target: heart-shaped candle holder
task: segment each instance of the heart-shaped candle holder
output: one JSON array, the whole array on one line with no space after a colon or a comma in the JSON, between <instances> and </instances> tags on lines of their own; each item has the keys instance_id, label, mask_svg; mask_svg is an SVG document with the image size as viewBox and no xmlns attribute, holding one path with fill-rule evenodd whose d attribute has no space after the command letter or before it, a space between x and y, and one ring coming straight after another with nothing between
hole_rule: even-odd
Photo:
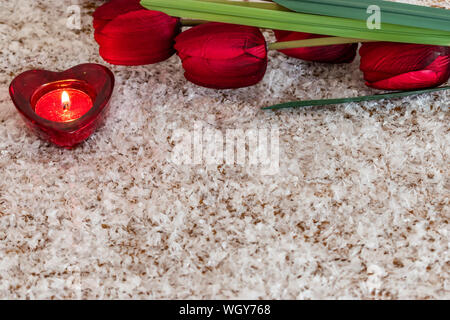
<instances>
[{"instance_id":1,"label":"heart-shaped candle holder","mask_svg":"<svg viewBox=\"0 0 450 320\"><path fill-rule=\"evenodd\" d=\"M95 130L103 123L114 87L114 75L108 68L97 64L82 64L62 72L54 72L42 70L33 70L22 73L13 80L10 86L10 97L30 129L41 138L62 147L71 148L82 142L92 135ZM56 107L50 98L53 92L69 92L73 97L73 104L84 104L85 111L72 120L69 118L56 121L50 117L45 118L37 114L36 106L43 104L49 108ZM62 110L57 110L62 114Z\"/></svg>"}]
</instances>

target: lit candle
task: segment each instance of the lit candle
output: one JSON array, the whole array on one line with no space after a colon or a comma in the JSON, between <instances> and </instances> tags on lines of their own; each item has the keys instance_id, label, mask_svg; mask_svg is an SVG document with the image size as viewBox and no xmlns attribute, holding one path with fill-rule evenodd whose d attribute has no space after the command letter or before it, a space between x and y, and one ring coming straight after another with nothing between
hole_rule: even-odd
<instances>
[{"instance_id":1,"label":"lit candle","mask_svg":"<svg viewBox=\"0 0 450 320\"><path fill-rule=\"evenodd\" d=\"M106 116L114 86L114 74L107 68L97 64L82 64L61 72L55 72L44 70L30 70L20 74L10 84L10 94L12 101L30 129L41 138L64 148L72 148L90 137L98 127L102 125Z\"/></svg>"},{"instance_id":2,"label":"lit candle","mask_svg":"<svg viewBox=\"0 0 450 320\"><path fill-rule=\"evenodd\" d=\"M67 88L68 89L58 89L47 93L38 100L35 107L35 111L38 116L51 121L60 122L69 122L80 118L90 110L93 105L92 99L85 93L79 90Z\"/></svg>"}]
</instances>

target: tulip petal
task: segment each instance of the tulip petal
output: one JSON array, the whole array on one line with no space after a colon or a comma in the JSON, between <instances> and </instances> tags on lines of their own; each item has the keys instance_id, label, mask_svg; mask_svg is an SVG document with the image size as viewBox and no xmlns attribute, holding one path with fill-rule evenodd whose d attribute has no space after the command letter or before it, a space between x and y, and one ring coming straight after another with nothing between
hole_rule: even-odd
<instances>
[{"instance_id":1,"label":"tulip petal","mask_svg":"<svg viewBox=\"0 0 450 320\"><path fill-rule=\"evenodd\" d=\"M104 60L112 64L127 65L140 65L156 63L167 59L175 52L173 48L174 40L175 36L180 32L179 20L160 12L143 9L144 10L133 11L122 14L118 16L95 31L95 38L100 46L100 54Z\"/></svg>"},{"instance_id":2,"label":"tulip petal","mask_svg":"<svg viewBox=\"0 0 450 320\"><path fill-rule=\"evenodd\" d=\"M256 84L264 77L267 66L267 49L265 39L259 29L251 27L218 23L208 23L190 29L177 36L175 47L182 61L186 79L198 85L210 88L223 89L240 88Z\"/></svg>"},{"instance_id":3,"label":"tulip petal","mask_svg":"<svg viewBox=\"0 0 450 320\"><path fill-rule=\"evenodd\" d=\"M197 85L208 88L215 89L236 89L251 86L261 81L264 76L264 72L261 72L245 79L228 78L224 78L219 81L216 79L208 79L187 73L184 74L187 80Z\"/></svg>"},{"instance_id":4,"label":"tulip petal","mask_svg":"<svg viewBox=\"0 0 450 320\"><path fill-rule=\"evenodd\" d=\"M368 71L376 73L381 73L391 75L396 75L407 72L420 70L423 69L429 65L440 55L445 55L445 47L410 44L392 43L364 43L360 49L361 61L360 69L364 72Z\"/></svg>"},{"instance_id":5,"label":"tulip petal","mask_svg":"<svg viewBox=\"0 0 450 320\"><path fill-rule=\"evenodd\" d=\"M196 57L188 57L183 62L183 66L185 70L185 77L190 81L199 85L211 88L223 89L247 87L253 85L258 82L264 77L267 66L267 60L261 60L251 56L239 57L227 60L223 59L219 60L214 60Z\"/></svg>"},{"instance_id":6,"label":"tulip petal","mask_svg":"<svg viewBox=\"0 0 450 320\"><path fill-rule=\"evenodd\" d=\"M414 71L401 74L387 79L374 82L367 82L366 84L371 87L378 89L393 90L410 90L430 88L438 86L446 82L450 76L450 57L446 56L440 56L433 63L424 70Z\"/></svg>"},{"instance_id":7,"label":"tulip petal","mask_svg":"<svg viewBox=\"0 0 450 320\"><path fill-rule=\"evenodd\" d=\"M247 87L255 84L262 80L265 74L267 63L266 64L255 67L251 69L247 69L246 74L233 74L229 72L222 76L218 76L217 70L217 66L215 71L209 73L207 72L198 72L186 71L185 74L186 79L198 85L209 88L220 89L231 89ZM221 70L230 69L226 67L230 64L230 61L226 62L222 59L223 63ZM185 70L189 70L189 63L194 63L194 61L188 61L187 64L183 64ZM214 65L219 61L214 61ZM191 58L195 60L200 58ZM203 59L202 63L204 63Z\"/></svg>"},{"instance_id":8,"label":"tulip petal","mask_svg":"<svg viewBox=\"0 0 450 320\"><path fill-rule=\"evenodd\" d=\"M220 23L207 23L190 29L180 34L176 39L175 48L180 56L213 57L216 59L228 59L240 56L247 52L254 55L255 47L259 47L257 55L263 58L266 54L266 49L260 50L261 46L265 46L265 40L258 28Z\"/></svg>"},{"instance_id":9,"label":"tulip petal","mask_svg":"<svg viewBox=\"0 0 450 320\"><path fill-rule=\"evenodd\" d=\"M140 5L140 0L113 0L108 2L97 8L93 15L93 23L94 29L96 29L103 26L110 21L123 14L134 11L142 10L145 8Z\"/></svg>"},{"instance_id":10,"label":"tulip petal","mask_svg":"<svg viewBox=\"0 0 450 320\"><path fill-rule=\"evenodd\" d=\"M183 62L183 67L192 74L196 74L197 76L214 77L220 76L221 77L233 78L248 77L256 73L262 69L265 69L265 61L249 56L245 57L237 57L229 60L221 59L223 60L208 59L196 57L188 57Z\"/></svg>"},{"instance_id":11,"label":"tulip petal","mask_svg":"<svg viewBox=\"0 0 450 320\"><path fill-rule=\"evenodd\" d=\"M450 49L446 47L432 46L412 44L390 43L381 42L379 43L364 43L360 49L361 61L360 69L363 71L365 80L368 86L380 89L395 90L410 90L434 87L446 82L450 75Z\"/></svg>"}]
</instances>

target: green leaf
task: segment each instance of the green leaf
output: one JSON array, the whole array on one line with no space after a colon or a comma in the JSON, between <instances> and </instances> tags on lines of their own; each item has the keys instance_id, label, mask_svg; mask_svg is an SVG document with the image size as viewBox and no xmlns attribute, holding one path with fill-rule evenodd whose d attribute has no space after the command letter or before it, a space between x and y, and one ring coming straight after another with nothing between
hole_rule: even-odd
<instances>
[{"instance_id":1,"label":"green leaf","mask_svg":"<svg viewBox=\"0 0 450 320\"><path fill-rule=\"evenodd\" d=\"M450 85L445 87L442 87L427 89L410 91L394 92L375 95L349 98L327 99L318 100L300 101L284 103L262 108L264 110L276 110L290 108L295 108L311 106L322 106L356 102L375 101L386 99L400 98L409 96L418 95L426 93L442 91L450 89Z\"/></svg>"},{"instance_id":2,"label":"green leaf","mask_svg":"<svg viewBox=\"0 0 450 320\"><path fill-rule=\"evenodd\" d=\"M435 45L450 46L450 32L446 31L404 26L384 23L381 30L369 30L365 21L345 18L324 16L293 12L273 3L261 3L219 0L144 0L140 3L148 9L161 11L173 16L228 23L246 25L264 28L313 33L338 37L361 39L376 41L386 41Z\"/></svg>"},{"instance_id":3,"label":"green leaf","mask_svg":"<svg viewBox=\"0 0 450 320\"><path fill-rule=\"evenodd\" d=\"M379 7L381 11L381 21L383 25L386 23L408 26L412 26L436 30L450 31L450 10L408 4L377 0L272 0L275 2L294 11L298 12L354 19L359 20L366 21L370 14L366 12L369 6L375 5Z\"/></svg>"}]
</instances>

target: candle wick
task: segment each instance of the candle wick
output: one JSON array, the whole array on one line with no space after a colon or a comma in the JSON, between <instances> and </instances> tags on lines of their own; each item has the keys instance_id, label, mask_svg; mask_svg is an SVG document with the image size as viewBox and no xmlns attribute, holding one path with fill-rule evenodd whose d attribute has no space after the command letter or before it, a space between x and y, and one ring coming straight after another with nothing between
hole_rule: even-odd
<instances>
[{"instance_id":1,"label":"candle wick","mask_svg":"<svg viewBox=\"0 0 450 320\"><path fill-rule=\"evenodd\" d=\"M67 92L65 91L63 91L62 96L61 95L63 110L66 111L70 106L70 98Z\"/></svg>"}]
</instances>

